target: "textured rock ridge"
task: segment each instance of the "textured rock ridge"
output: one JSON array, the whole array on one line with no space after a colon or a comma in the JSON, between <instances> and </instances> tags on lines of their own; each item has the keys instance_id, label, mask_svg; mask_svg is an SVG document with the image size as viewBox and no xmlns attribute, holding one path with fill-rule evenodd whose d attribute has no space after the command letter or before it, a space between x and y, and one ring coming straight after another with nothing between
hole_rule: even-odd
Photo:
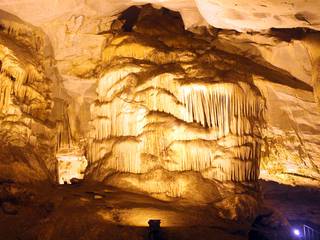
<instances>
[{"instance_id":1,"label":"textured rock ridge","mask_svg":"<svg viewBox=\"0 0 320 240\"><path fill-rule=\"evenodd\" d=\"M49 120L52 104L50 91L51 81L46 75L47 67L50 62L46 62L46 55L48 51L45 44L45 35L38 29L33 27L10 15L6 17L2 17L0 21L0 63L1 69L0 80L0 143L1 147L0 154L0 177L6 179L13 179L17 181L26 182L54 179L56 169L54 157L54 137L53 126Z\"/></svg>"},{"instance_id":2,"label":"textured rock ridge","mask_svg":"<svg viewBox=\"0 0 320 240\"><path fill-rule=\"evenodd\" d=\"M281 2L274 0L262 1L232 0L195 0L199 11L209 24L216 27L226 29L235 29L241 31L245 31L249 29L254 30L260 30L272 28L287 28L306 27L319 30L319 15L318 10L320 7L319 1L315 0L306 1L298 0L290 0Z\"/></svg>"}]
</instances>

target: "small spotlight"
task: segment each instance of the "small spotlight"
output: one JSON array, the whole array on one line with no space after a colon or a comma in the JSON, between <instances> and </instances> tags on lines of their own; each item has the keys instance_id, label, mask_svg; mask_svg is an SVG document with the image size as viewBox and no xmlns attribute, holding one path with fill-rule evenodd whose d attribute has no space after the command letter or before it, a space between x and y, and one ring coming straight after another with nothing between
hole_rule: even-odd
<instances>
[{"instance_id":1,"label":"small spotlight","mask_svg":"<svg viewBox=\"0 0 320 240\"><path fill-rule=\"evenodd\" d=\"M301 233L299 229L293 229L293 234L296 236L301 236Z\"/></svg>"}]
</instances>

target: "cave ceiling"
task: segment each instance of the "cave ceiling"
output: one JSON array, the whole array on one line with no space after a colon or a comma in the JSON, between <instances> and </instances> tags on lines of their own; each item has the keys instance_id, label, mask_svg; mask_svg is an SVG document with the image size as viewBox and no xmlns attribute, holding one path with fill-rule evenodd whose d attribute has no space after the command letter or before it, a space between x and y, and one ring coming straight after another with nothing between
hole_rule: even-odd
<instances>
[{"instance_id":1,"label":"cave ceiling","mask_svg":"<svg viewBox=\"0 0 320 240\"><path fill-rule=\"evenodd\" d=\"M132 5L137 5L149 3L175 10L180 12L187 26L205 24L205 21L213 26L218 28L242 30L252 29L257 31L272 28L285 28L306 27L318 30L320 29L320 15L319 17L320 2L316 0L305 1L303 0L290 0L286 1L268 0L259 1L245 0L147 0L143 1L135 0L109 0L105 1L97 0L70 0L66 1L58 0L54 1L46 0L41 1L33 0L2 0L0 3L1 8L14 14L37 26L64 16L74 14L92 16L109 16L122 11Z\"/></svg>"},{"instance_id":2,"label":"cave ceiling","mask_svg":"<svg viewBox=\"0 0 320 240\"><path fill-rule=\"evenodd\" d=\"M158 7L164 7L180 12L187 30L197 26L213 26L214 28L235 30L239 32L257 32L264 33L273 28L280 29L304 28L314 30L320 30L320 2L316 0L309 1L293 0L280 2L275 0L261 1L233 0L179 0L175 1L161 0L140 1L136 0L117 0L101 1L93 0L83 1L79 0L55 1L44 0L40 1L34 0L0 0L0 9L10 13L33 25L41 28L48 36L53 47L58 68L61 74L67 76L70 86L76 77L88 79L95 76L96 67L99 61L99 55L106 39L98 33L109 30L111 21L118 13L133 5L140 5L151 3ZM267 37L244 35L231 37L238 38L242 41L251 42L254 48L268 44L272 48L278 41L268 35ZM301 80L308 81L308 67L306 62L302 68L292 65L291 69L286 69ZM262 54L264 59L272 58L273 64L282 67L279 59L265 52L265 48ZM280 46L282 53L285 46Z\"/></svg>"}]
</instances>

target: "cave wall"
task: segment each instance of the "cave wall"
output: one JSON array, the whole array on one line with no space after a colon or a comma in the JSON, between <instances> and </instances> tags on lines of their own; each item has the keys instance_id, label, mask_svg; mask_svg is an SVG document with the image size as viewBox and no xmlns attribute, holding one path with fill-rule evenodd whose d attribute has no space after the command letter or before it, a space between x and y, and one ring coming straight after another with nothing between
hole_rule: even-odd
<instances>
[{"instance_id":1,"label":"cave wall","mask_svg":"<svg viewBox=\"0 0 320 240\"><path fill-rule=\"evenodd\" d=\"M265 143L262 149L261 171L260 178L275 181L286 184L318 186L320 177L319 172L319 127L319 104L317 90L317 80L318 72L317 68L318 54L318 34L304 29L291 30L287 29L282 31L278 30L262 33L243 33L221 30L213 42L216 47L229 53L240 55L252 60L269 69L275 69L275 72L267 72L268 77L255 77L255 84L260 90L266 101L266 128L263 134ZM279 72L283 73L282 81L274 80L270 81L273 76Z\"/></svg>"},{"instance_id":2,"label":"cave wall","mask_svg":"<svg viewBox=\"0 0 320 240\"><path fill-rule=\"evenodd\" d=\"M320 7L319 1L315 0L306 1L298 0L289 0L280 2L276 0L264 1L230 0L195 0L197 6L201 14L209 24L218 28L227 29L234 29L240 31L244 31L253 30L257 31L273 27L276 28L285 28L306 27L319 30L319 15L318 10Z\"/></svg>"},{"instance_id":3,"label":"cave wall","mask_svg":"<svg viewBox=\"0 0 320 240\"><path fill-rule=\"evenodd\" d=\"M19 19L7 13L1 11L0 28L0 64L1 68L0 83L0 177L1 180L11 180L19 182L51 181L55 179L56 171L56 163L54 155L55 138L54 127L53 123L49 119L51 112L52 105L51 87L52 81L48 76L50 69L52 59L49 57L51 53L50 46L45 44L47 40L41 30L23 22Z\"/></svg>"},{"instance_id":4,"label":"cave wall","mask_svg":"<svg viewBox=\"0 0 320 240\"><path fill-rule=\"evenodd\" d=\"M310 185L317 186L319 182L319 172L318 129L319 109L317 105L317 83L318 37L317 33L303 29L283 30L274 30L262 33L242 33L231 31L208 29L210 33L196 28L190 28L193 32L202 34L199 38L207 40L213 48L228 53L246 66L243 70L253 72L254 83L260 90L266 101L266 127L263 133L262 162L261 167L262 171L261 178L287 184ZM290 64L287 63L290 58Z\"/></svg>"}]
</instances>

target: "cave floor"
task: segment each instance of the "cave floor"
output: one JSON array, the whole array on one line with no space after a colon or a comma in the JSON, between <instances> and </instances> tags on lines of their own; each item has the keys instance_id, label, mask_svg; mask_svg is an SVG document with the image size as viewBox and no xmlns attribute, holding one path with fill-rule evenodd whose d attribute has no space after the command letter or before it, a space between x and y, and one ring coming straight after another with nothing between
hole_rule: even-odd
<instances>
[{"instance_id":1,"label":"cave floor","mask_svg":"<svg viewBox=\"0 0 320 240\"><path fill-rule=\"evenodd\" d=\"M218 217L214 207L206 205L191 205L187 202L179 201L170 203L140 194L126 192L97 183L85 183L78 185L65 185L41 187L33 186L26 189L29 195L28 200L16 203L16 214L6 214L0 210L0 240L67 240L71 239L82 240L99 240L106 239L115 240L122 239L141 240L148 239L148 219L161 219L162 239L187 240L208 240L212 239L223 240L246 240L250 225L236 223L224 220ZM320 223L320 194L319 190L286 186L271 182L261 181L266 206L279 210L288 219L291 224L306 224L318 227Z\"/></svg>"},{"instance_id":2,"label":"cave floor","mask_svg":"<svg viewBox=\"0 0 320 240\"><path fill-rule=\"evenodd\" d=\"M80 185L62 185L40 189L35 186L32 190L35 194L29 202L22 205L17 204L17 214L5 214L0 210L0 239L38 240L65 240L69 239L94 240L108 239L112 240L125 239L148 239L148 219L161 219L162 239L189 240L200 239L238 240L247 239L248 225L235 223L218 218L213 207L207 206L197 206L191 205L186 202L166 202L142 195L118 190L101 184L82 184Z\"/></svg>"},{"instance_id":3,"label":"cave floor","mask_svg":"<svg viewBox=\"0 0 320 240\"><path fill-rule=\"evenodd\" d=\"M285 185L270 181L260 181L263 194L264 200L265 205L270 207L275 208L282 213L285 218L289 221L291 225L300 225L305 224L310 226L316 229L320 229L320 189L315 187L299 186L293 186Z\"/></svg>"}]
</instances>

